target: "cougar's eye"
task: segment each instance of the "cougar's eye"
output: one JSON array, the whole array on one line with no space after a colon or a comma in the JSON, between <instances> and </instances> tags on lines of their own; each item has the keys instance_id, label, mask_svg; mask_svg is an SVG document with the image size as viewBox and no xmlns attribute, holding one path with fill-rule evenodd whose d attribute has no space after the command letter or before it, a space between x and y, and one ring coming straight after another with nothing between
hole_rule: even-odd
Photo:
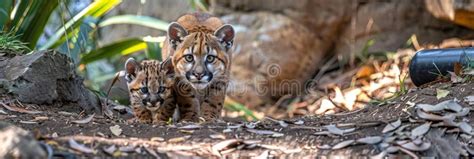
<instances>
[{"instance_id":1,"label":"cougar's eye","mask_svg":"<svg viewBox=\"0 0 474 159\"><path fill-rule=\"evenodd\" d=\"M186 61L189 62L193 62L194 58L193 55L186 55L185 58Z\"/></svg>"},{"instance_id":2,"label":"cougar's eye","mask_svg":"<svg viewBox=\"0 0 474 159\"><path fill-rule=\"evenodd\" d=\"M159 93L163 93L165 91L165 87L164 86L160 86L158 92Z\"/></svg>"},{"instance_id":3,"label":"cougar's eye","mask_svg":"<svg viewBox=\"0 0 474 159\"><path fill-rule=\"evenodd\" d=\"M208 55L206 58L206 61L210 63L214 62L215 58L216 57L212 55Z\"/></svg>"},{"instance_id":4,"label":"cougar's eye","mask_svg":"<svg viewBox=\"0 0 474 159\"><path fill-rule=\"evenodd\" d=\"M142 93L147 94L148 92L148 88L146 87L141 87L140 90Z\"/></svg>"}]
</instances>

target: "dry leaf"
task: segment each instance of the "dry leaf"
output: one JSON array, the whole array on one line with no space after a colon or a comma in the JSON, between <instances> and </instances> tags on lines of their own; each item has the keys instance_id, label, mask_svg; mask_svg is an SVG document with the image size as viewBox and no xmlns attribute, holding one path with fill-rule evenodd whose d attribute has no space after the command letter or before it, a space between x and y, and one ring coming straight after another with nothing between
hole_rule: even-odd
<instances>
[{"instance_id":1,"label":"dry leaf","mask_svg":"<svg viewBox=\"0 0 474 159\"><path fill-rule=\"evenodd\" d=\"M455 120L455 116L453 114L450 114L443 116L443 122L444 126L457 127L459 126L459 123L457 123L453 120Z\"/></svg>"},{"instance_id":2,"label":"dry leaf","mask_svg":"<svg viewBox=\"0 0 474 159\"><path fill-rule=\"evenodd\" d=\"M110 155L115 157L114 154L116 152L117 148L115 145L111 145L113 146L105 147L104 146L103 151Z\"/></svg>"},{"instance_id":3,"label":"dry leaf","mask_svg":"<svg viewBox=\"0 0 474 159\"><path fill-rule=\"evenodd\" d=\"M75 150L85 153L93 153L96 152L92 149L76 142L75 140L71 139L68 142L70 147Z\"/></svg>"},{"instance_id":4,"label":"dry leaf","mask_svg":"<svg viewBox=\"0 0 474 159\"><path fill-rule=\"evenodd\" d=\"M422 109L417 109L416 112L418 116L419 117L423 119L425 119L435 121L441 121L445 119L441 116L429 113L427 113L421 110Z\"/></svg>"},{"instance_id":5,"label":"dry leaf","mask_svg":"<svg viewBox=\"0 0 474 159\"><path fill-rule=\"evenodd\" d=\"M399 147L397 146L390 146L384 150L388 153L395 153L399 151Z\"/></svg>"},{"instance_id":6,"label":"dry leaf","mask_svg":"<svg viewBox=\"0 0 474 159\"><path fill-rule=\"evenodd\" d=\"M215 139L225 139L226 138L225 135L221 134L212 134L211 133L210 138Z\"/></svg>"},{"instance_id":7,"label":"dry leaf","mask_svg":"<svg viewBox=\"0 0 474 159\"><path fill-rule=\"evenodd\" d=\"M278 121L278 122L280 125L281 126L285 128L288 127L288 123L287 123L284 121L280 121L282 120Z\"/></svg>"},{"instance_id":8,"label":"dry leaf","mask_svg":"<svg viewBox=\"0 0 474 159\"><path fill-rule=\"evenodd\" d=\"M372 65L365 65L361 67L360 67L357 73L356 74L356 78L363 78L370 77L375 71L375 70Z\"/></svg>"},{"instance_id":9,"label":"dry leaf","mask_svg":"<svg viewBox=\"0 0 474 159\"><path fill-rule=\"evenodd\" d=\"M153 142L161 142L165 141L164 138L160 137L153 137L149 140Z\"/></svg>"},{"instance_id":10,"label":"dry leaf","mask_svg":"<svg viewBox=\"0 0 474 159\"><path fill-rule=\"evenodd\" d=\"M329 135L334 134L328 131L318 131L320 132L315 132L314 135Z\"/></svg>"},{"instance_id":11,"label":"dry leaf","mask_svg":"<svg viewBox=\"0 0 474 159\"><path fill-rule=\"evenodd\" d=\"M186 130L194 129L198 129L203 127L201 125L193 124L189 124L191 125L187 125L177 128L180 129L188 129Z\"/></svg>"},{"instance_id":12,"label":"dry leaf","mask_svg":"<svg viewBox=\"0 0 474 159\"><path fill-rule=\"evenodd\" d=\"M118 150L122 152L134 152L136 147L137 146L131 145L127 145L129 146L120 146Z\"/></svg>"},{"instance_id":13,"label":"dry leaf","mask_svg":"<svg viewBox=\"0 0 474 159\"><path fill-rule=\"evenodd\" d=\"M401 126L401 121L399 118L397 121L387 124L382 131L382 133L386 133L394 130Z\"/></svg>"},{"instance_id":14,"label":"dry leaf","mask_svg":"<svg viewBox=\"0 0 474 159\"><path fill-rule=\"evenodd\" d=\"M468 115L470 111L470 108L462 108L460 112L452 114L457 117L462 117Z\"/></svg>"},{"instance_id":15,"label":"dry leaf","mask_svg":"<svg viewBox=\"0 0 474 159\"><path fill-rule=\"evenodd\" d=\"M463 70L463 68L462 64L458 62L454 62L454 66L453 71L455 71L451 73L455 74L453 75L460 76Z\"/></svg>"},{"instance_id":16,"label":"dry leaf","mask_svg":"<svg viewBox=\"0 0 474 159\"><path fill-rule=\"evenodd\" d=\"M436 90L437 95L436 96L438 100L447 96L450 92L450 91L438 88Z\"/></svg>"},{"instance_id":17,"label":"dry leaf","mask_svg":"<svg viewBox=\"0 0 474 159\"><path fill-rule=\"evenodd\" d=\"M270 136L276 138L281 137L285 135L282 133L276 133L276 132Z\"/></svg>"},{"instance_id":18,"label":"dry leaf","mask_svg":"<svg viewBox=\"0 0 474 159\"><path fill-rule=\"evenodd\" d=\"M91 115L86 118L78 120L71 121L72 123L81 124L85 124L91 122L95 115L95 113Z\"/></svg>"},{"instance_id":19,"label":"dry leaf","mask_svg":"<svg viewBox=\"0 0 474 159\"><path fill-rule=\"evenodd\" d=\"M387 154L387 152L385 151L380 152L379 154L372 156L369 157L372 159L384 159Z\"/></svg>"},{"instance_id":20,"label":"dry leaf","mask_svg":"<svg viewBox=\"0 0 474 159\"><path fill-rule=\"evenodd\" d=\"M2 109L0 109L0 114L8 115L7 114L9 113L7 113Z\"/></svg>"},{"instance_id":21,"label":"dry leaf","mask_svg":"<svg viewBox=\"0 0 474 159\"><path fill-rule=\"evenodd\" d=\"M343 141L337 144L332 147L332 150L336 150L347 147L348 146L354 143L356 141L354 140L345 140L347 141Z\"/></svg>"},{"instance_id":22,"label":"dry leaf","mask_svg":"<svg viewBox=\"0 0 474 159\"><path fill-rule=\"evenodd\" d=\"M50 118L46 116L39 116L34 118L35 121L43 120L47 120Z\"/></svg>"},{"instance_id":23,"label":"dry leaf","mask_svg":"<svg viewBox=\"0 0 474 159\"><path fill-rule=\"evenodd\" d=\"M412 142L408 142L403 144L398 144L402 147L409 150L414 151L424 151L429 149L431 145L429 142L424 142L420 144L418 144L418 145Z\"/></svg>"},{"instance_id":24,"label":"dry leaf","mask_svg":"<svg viewBox=\"0 0 474 159\"><path fill-rule=\"evenodd\" d=\"M428 132L430 128L431 124L431 122L429 122L424 124L423 124L415 128L411 131L411 136L413 137L422 136Z\"/></svg>"},{"instance_id":25,"label":"dry leaf","mask_svg":"<svg viewBox=\"0 0 474 159\"><path fill-rule=\"evenodd\" d=\"M352 132L356 129L354 128L344 129L340 129L335 126L335 125L332 124L330 125L325 126L326 129L333 134L339 135L343 135L343 134Z\"/></svg>"},{"instance_id":26,"label":"dry leaf","mask_svg":"<svg viewBox=\"0 0 474 159\"><path fill-rule=\"evenodd\" d=\"M460 83L464 82L464 79L461 77L460 77L454 73L449 71L448 72L450 75L450 79L452 83Z\"/></svg>"},{"instance_id":27,"label":"dry leaf","mask_svg":"<svg viewBox=\"0 0 474 159\"><path fill-rule=\"evenodd\" d=\"M122 132L122 130L119 125L115 125L110 127L109 128L113 135L114 134L116 136L120 136Z\"/></svg>"},{"instance_id":28,"label":"dry leaf","mask_svg":"<svg viewBox=\"0 0 474 159\"><path fill-rule=\"evenodd\" d=\"M228 133L233 132L232 129L228 128L226 129L225 130L224 128L223 133Z\"/></svg>"},{"instance_id":29,"label":"dry leaf","mask_svg":"<svg viewBox=\"0 0 474 159\"><path fill-rule=\"evenodd\" d=\"M150 149L152 148L145 147L145 149L149 154L158 159L159 158L161 157L156 153L156 151L152 149Z\"/></svg>"},{"instance_id":30,"label":"dry leaf","mask_svg":"<svg viewBox=\"0 0 474 159\"><path fill-rule=\"evenodd\" d=\"M168 140L168 142L173 143L183 142L184 141L190 138L192 136L186 135L188 136L178 137L172 138Z\"/></svg>"},{"instance_id":31,"label":"dry leaf","mask_svg":"<svg viewBox=\"0 0 474 159\"><path fill-rule=\"evenodd\" d=\"M59 114L67 116L75 116L78 114L64 111L59 111L58 114Z\"/></svg>"},{"instance_id":32,"label":"dry leaf","mask_svg":"<svg viewBox=\"0 0 474 159\"><path fill-rule=\"evenodd\" d=\"M13 106L9 106L3 103L0 103L0 105L1 105L5 108L10 111L22 113L31 114L38 114L43 112L41 111L37 111L29 110L22 108Z\"/></svg>"},{"instance_id":33,"label":"dry leaf","mask_svg":"<svg viewBox=\"0 0 474 159\"><path fill-rule=\"evenodd\" d=\"M268 130L264 130L250 129L246 129L247 131L253 133L261 135L272 135L276 133L276 132Z\"/></svg>"},{"instance_id":34,"label":"dry leaf","mask_svg":"<svg viewBox=\"0 0 474 159\"><path fill-rule=\"evenodd\" d=\"M362 138L355 140L359 143L368 144L377 144L379 143L384 139L380 136L369 136L367 137Z\"/></svg>"},{"instance_id":35,"label":"dry leaf","mask_svg":"<svg viewBox=\"0 0 474 159\"><path fill-rule=\"evenodd\" d=\"M450 110L456 112L460 112L462 108L463 107L456 102L457 101L451 100L447 100L442 102L437 104L437 105L441 105L440 106L445 108L446 110Z\"/></svg>"},{"instance_id":36,"label":"dry leaf","mask_svg":"<svg viewBox=\"0 0 474 159\"><path fill-rule=\"evenodd\" d=\"M332 148L330 145L326 144L322 145L317 145L317 147L318 149L327 150Z\"/></svg>"},{"instance_id":37,"label":"dry leaf","mask_svg":"<svg viewBox=\"0 0 474 159\"><path fill-rule=\"evenodd\" d=\"M217 156L221 156L220 150L221 151L228 149L233 148L234 148L239 145L240 145L242 141L237 139L230 139L228 140L222 141L216 144L211 147L212 154L216 155Z\"/></svg>"},{"instance_id":38,"label":"dry leaf","mask_svg":"<svg viewBox=\"0 0 474 159\"><path fill-rule=\"evenodd\" d=\"M26 121L20 120L19 122L23 124L36 124L39 122L31 121Z\"/></svg>"},{"instance_id":39,"label":"dry leaf","mask_svg":"<svg viewBox=\"0 0 474 159\"><path fill-rule=\"evenodd\" d=\"M269 152L271 151L268 150L264 150L266 151L263 151L260 155L252 157L252 158L259 159L265 159L270 158L270 153Z\"/></svg>"},{"instance_id":40,"label":"dry leaf","mask_svg":"<svg viewBox=\"0 0 474 159\"><path fill-rule=\"evenodd\" d=\"M245 127L248 128L252 129L256 127L256 125L260 122L256 121L258 122L249 122L245 124Z\"/></svg>"},{"instance_id":41,"label":"dry leaf","mask_svg":"<svg viewBox=\"0 0 474 159\"><path fill-rule=\"evenodd\" d=\"M304 121L303 120L299 120L293 123L294 124L299 125L303 125L304 123Z\"/></svg>"},{"instance_id":42,"label":"dry leaf","mask_svg":"<svg viewBox=\"0 0 474 159\"><path fill-rule=\"evenodd\" d=\"M180 130L178 131L184 134L193 134L194 130Z\"/></svg>"},{"instance_id":43,"label":"dry leaf","mask_svg":"<svg viewBox=\"0 0 474 159\"><path fill-rule=\"evenodd\" d=\"M468 134L472 134L472 128L473 130L472 126L465 122L461 122L459 125L459 127L464 133Z\"/></svg>"},{"instance_id":44,"label":"dry leaf","mask_svg":"<svg viewBox=\"0 0 474 159\"><path fill-rule=\"evenodd\" d=\"M474 95L470 95L472 96L468 96L464 97L464 101L466 102L470 105L474 105Z\"/></svg>"},{"instance_id":45,"label":"dry leaf","mask_svg":"<svg viewBox=\"0 0 474 159\"><path fill-rule=\"evenodd\" d=\"M425 104L416 104L416 107L421 109L426 112L435 112L443 110L445 108L441 105L437 105Z\"/></svg>"}]
</instances>

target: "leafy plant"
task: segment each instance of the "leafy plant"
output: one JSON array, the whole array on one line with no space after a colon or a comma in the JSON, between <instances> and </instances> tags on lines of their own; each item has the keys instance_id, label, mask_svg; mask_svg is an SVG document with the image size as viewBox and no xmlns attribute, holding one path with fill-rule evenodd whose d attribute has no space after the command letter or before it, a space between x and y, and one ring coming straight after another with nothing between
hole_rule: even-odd
<instances>
[{"instance_id":1,"label":"leafy plant","mask_svg":"<svg viewBox=\"0 0 474 159\"><path fill-rule=\"evenodd\" d=\"M7 53L12 53L14 54L19 53L23 53L29 51L30 49L28 48L26 43L24 43L17 39L18 37L10 33L8 33L0 32L0 50L7 50Z\"/></svg>"},{"instance_id":2,"label":"leafy plant","mask_svg":"<svg viewBox=\"0 0 474 159\"><path fill-rule=\"evenodd\" d=\"M16 1L12 0L2 0L2 5L0 5L0 22L1 30L5 32L10 33L18 37L19 40L27 44L28 48L34 49L39 38L42 34L46 25L51 14L57 7L59 1L54 0L50 1L44 0L20 0Z\"/></svg>"},{"instance_id":3,"label":"leafy plant","mask_svg":"<svg viewBox=\"0 0 474 159\"><path fill-rule=\"evenodd\" d=\"M210 11L208 9L208 4L203 0L189 0L189 2L192 8L198 11L206 12Z\"/></svg>"},{"instance_id":4,"label":"leafy plant","mask_svg":"<svg viewBox=\"0 0 474 159\"><path fill-rule=\"evenodd\" d=\"M225 108L231 111L243 112L244 113L243 116L245 119L258 120L260 119L256 116L255 116L254 112L250 110L245 106L227 97L224 103L224 108Z\"/></svg>"}]
</instances>

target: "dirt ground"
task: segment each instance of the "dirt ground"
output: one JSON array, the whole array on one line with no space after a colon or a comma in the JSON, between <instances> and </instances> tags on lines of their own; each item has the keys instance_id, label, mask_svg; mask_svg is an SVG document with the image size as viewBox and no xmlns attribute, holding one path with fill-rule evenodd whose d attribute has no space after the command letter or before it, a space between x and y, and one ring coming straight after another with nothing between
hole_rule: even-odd
<instances>
[{"instance_id":1,"label":"dirt ground","mask_svg":"<svg viewBox=\"0 0 474 159\"><path fill-rule=\"evenodd\" d=\"M383 136L382 129L389 123L400 119L404 123L409 123L414 112L412 103L436 104L447 99L456 99L460 100L467 96L474 94L474 82L470 81L462 84L440 83L423 88L412 89L406 94L384 103L372 104L365 108L351 112L345 112L331 115L317 116L310 116L285 120L278 120L267 118L258 122L247 122L235 120L231 122L222 121L215 123L194 124L190 123L181 123L161 126L135 123L125 114L114 120L95 115L90 121L82 120L83 124L73 123L90 116L82 113L76 106L67 104L39 105L22 104L5 95L0 100L1 107L0 120L10 123L30 131L40 140L53 148L53 154L58 157L88 156L141 157L149 156L193 158L197 156L208 158L226 157L230 158L247 157L267 157L276 156L280 157L327 156L373 156L380 153L381 149L377 146L358 144L352 144L347 148L335 149L331 147L343 141L370 136ZM321 133L331 124L335 124L338 128L343 129L356 128L350 132L342 134ZM448 95L438 100L436 94L436 88L443 88L449 91ZM75 148L69 143L71 139L77 142L90 151ZM466 117L469 125L473 125L473 114ZM121 133L114 135L111 127L122 129ZM464 107L473 108L465 102L458 102ZM406 155L402 151L390 155ZM424 156L423 152L415 155Z\"/></svg>"}]
</instances>

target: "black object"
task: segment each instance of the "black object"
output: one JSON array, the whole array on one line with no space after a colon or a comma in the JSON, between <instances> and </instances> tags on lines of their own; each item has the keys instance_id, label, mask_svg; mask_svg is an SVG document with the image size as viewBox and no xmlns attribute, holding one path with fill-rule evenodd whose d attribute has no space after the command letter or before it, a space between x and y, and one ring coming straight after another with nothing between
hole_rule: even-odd
<instances>
[{"instance_id":1,"label":"black object","mask_svg":"<svg viewBox=\"0 0 474 159\"><path fill-rule=\"evenodd\" d=\"M474 62L474 47L469 47L467 48L458 48L442 49L438 49L424 50L418 51L412 59L409 67L410 75L412 81L416 86L420 86L427 83L431 82L437 79L441 75L447 75L448 71L452 72L454 71L455 63L459 63L464 68L468 67L470 62Z\"/></svg>"}]
</instances>

